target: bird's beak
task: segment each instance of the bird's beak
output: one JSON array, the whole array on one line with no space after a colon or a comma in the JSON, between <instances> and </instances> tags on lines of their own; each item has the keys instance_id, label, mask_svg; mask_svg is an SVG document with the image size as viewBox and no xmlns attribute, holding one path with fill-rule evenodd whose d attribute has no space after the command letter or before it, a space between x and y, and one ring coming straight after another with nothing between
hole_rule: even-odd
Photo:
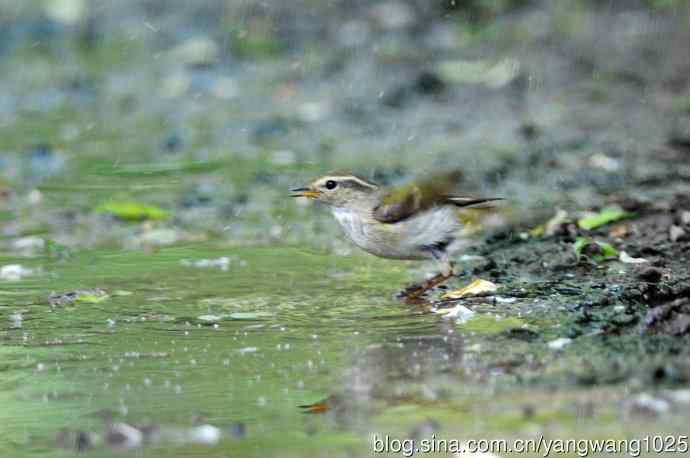
<instances>
[{"instance_id":1,"label":"bird's beak","mask_svg":"<svg viewBox=\"0 0 690 458\"><path fill-rule=\"evenodd\" d=\"M306 187L302 187L300 188L296 188L289 190L292 192L291 197L298 197L317 198L321 195L321 191L316 191Z\"/></svg>"}]
</instances>

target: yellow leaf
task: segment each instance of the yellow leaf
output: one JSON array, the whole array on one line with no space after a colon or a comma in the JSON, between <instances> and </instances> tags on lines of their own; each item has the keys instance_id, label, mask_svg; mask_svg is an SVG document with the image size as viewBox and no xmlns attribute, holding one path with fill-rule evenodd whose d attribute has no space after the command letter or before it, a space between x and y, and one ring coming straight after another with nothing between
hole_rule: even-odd
<instances>
[{"instance_id":1,"label":"yellow leaf","mask_svg":"<svg viewBox=\"0 0 690 458\"><path fill-rule=\"evenodd\" d=\"M546 222L535 227L528 231L529 235L533 237L548 236L553 236L559 229L563 223L567 222L569 218L568 213L561 209L556 209L556 212L553 217Z\"/></svg>"},{"instance_id":2,"label":"yellow leaf","mask_svg":"<svg viewBox=\"0 0 690 458\"><path fill-rule=\"evenodd\" d=\"M538 237L544 235L545 231L545 225L541 224L529 230L528 233L531 237Z\"/></svg>"},{"instance_id":3,"label":"yellow leaf","mask_svg":"<svg viewBox=\"0 0 690 458\"><path fill-rule=\"evenodd\" d=\"M551 236L555 234L563 223L567 222L569 217L567 212L561 209L557 209L555 214L549 221L545 223L544 230L544 235Z\"/></svg>"},{"instance_id":4,"label":"yellow leaf","mask_svg":"<svg viewBox=\"0 0 690 458\"><path fill-rule=\"evenodd\" d=\"M458 299L466 297L475 296L480 294L494 292L498 290L499 286L489 281L481 279L475 280L465 287L458 290L451 291L443 295L441 299Z\"/></svg>"}]
</instances>

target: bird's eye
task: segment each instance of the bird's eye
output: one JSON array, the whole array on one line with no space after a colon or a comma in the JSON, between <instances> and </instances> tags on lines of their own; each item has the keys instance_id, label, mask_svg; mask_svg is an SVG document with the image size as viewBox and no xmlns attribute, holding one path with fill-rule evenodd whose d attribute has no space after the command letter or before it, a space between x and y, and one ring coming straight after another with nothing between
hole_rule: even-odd
<instances>
[{"instance_id":1,"label":"bird's eye","mask_svg":"<svg viewBox=\"0 0 690 458\"><path fill-rule=\"evenodd\" d=\"M328 190L332 190L336 188L337 186L337 182L333 180L328 180L327 182L326 180L325 186Z\"/></svg>"}]
</instances>

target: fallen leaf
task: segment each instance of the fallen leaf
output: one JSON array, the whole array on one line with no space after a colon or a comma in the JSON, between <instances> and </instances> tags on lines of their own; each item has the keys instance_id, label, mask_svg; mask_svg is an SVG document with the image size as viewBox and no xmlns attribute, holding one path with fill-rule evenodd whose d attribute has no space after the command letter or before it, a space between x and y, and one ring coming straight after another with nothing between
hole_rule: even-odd
<instances>
[{"instance_id":1,"label":"fallen leaf","mask_svg":"<svg viewBox=\"0 0 690 458\"><path fill-rule=\"evenodd\" d=\"M110 214L120 219L127 221L160 220L164 220L170 218L170 213L156 206L137 202L121 201L105 202L94 209L96 212Z\"/></svg>"},{"instance_id":2,"label":"fallen leaf","mask_svg":"<svg viewBox=\"0 0 690 458\"><path fill-rule=\"evenodd\" d=\"M83 293L78 296L75 301L76 304L97 304L106 301L109 297L109 295L102 291L100 292L95 292Z\"/></svg>"},{"instance_id":3,"label":"fallen leaf","mask_svg":"<svg viewBox=\"0 0 690 458\"><path fill-rule=\"evenodd\" d=\"M303 413L316 414L324 413L329 411L338 406L342 406L346 401L337 395L332 394L325 398L315 403L310 404L298 405L297 407L302 410Z\"/></svg>"},{"instance_id":4,"label":"fallen leaf","mask_svg":"<svg viewBox=\"0 0 690 458\"><path fill-rule=\"evenodd\" d=\"M565 210L557 209L555 214L546 222L535 227L528 231L528 234L533 237L546 236L553 236L562 228L565 223L569 222L569 215Z\"/></svg>"},{"instance_id":5,"label":"fallen leaf","mask_svg":"<svg viewBox=\"0 0 690 458\"><path fill-rule=\"evenodd\" d=\"M609 234L611 238L621 238L625 236L630 232L630 227L626 224L616 224L618 225L613 226Z\"/></svg>"},{"instance_id":6,"label":"fallen leaf","mask_svg":"<svg viewBox=\"0 0 690 458\"><path fill-rule=\"evenodd\" d=\"M57 306L67 306L79 304L97 304L106 301L110 296L104 291L100 289L92 289L90 290L78 290L61 293L51 293L48 298L49 304L54 307Z\"/></svg>"},{"instance_id":7,"label":"fallen leaf","mask_svg":"<svg viewBox=\"0 0 690 458\"><path fill-rule=\"evenodd\" d=\"M619 256L619 260L624 263L629 264L639 264L646 263L650 262L647 259L643 258L634 258L629 255L624 251L621 251Z\"/></svg>"},{"instance_id":8,"label":"fallen leaf","mask_svg":"<svg viewBox=\"0 0 690 458\"><path fill-rule=\"evenodd\" d=\"M619 254L615 247L605 242L594 241L587 237L578 237L574 243L573 248L577 258L580 259L583 255L598 263L606 260L618 258Z\"/></svg>"},{"instance_id":9,"label":"fallen leaf","mask_svg":"<svg viewBox=\"0 0 690 458\"><path fill-rule=\"evenodd\" d=\"M599 212L590 216L581 218L576 222L581 229L591 230L607 224L630 216L631 215L620 207L606 207Z\"/></svg>"},{"instance_id":10,"label":"fallen leaf","mask_svg":"<svg viewBox=\"0 0 690 458\"><path fill-rule=\"evenodd\" d=\"M544 228L544 235L551 236L555 234L558 230L562 224L568 221L568 213L564 210L558 208L555 214L545 225Z\"/></svg>"},{"instance_id":11,"label":"fallen leaf","mask_svg":"<svg viewBox=\"0 0 690 458\"><path fill-rule=\"evenodd\" d=\"M458 290L451 291L443 295L441 299L458 299L466 297L475 296L480 294L494 292L498 290L499 286L489 281L477 279L465 287Z\"/></svg>"},{"instance_id":12,"label":"fallen leaf","mask_svg":"<svg viewBox=\"0 0 690 458\"><path fill-rule=\"evenodd\" d=\"M543 224L539 224L541 225L536 226L528 231L528 235L532 237L537 237L541 236L545 234L545 225Z\"/></svg>"}]
</instances>

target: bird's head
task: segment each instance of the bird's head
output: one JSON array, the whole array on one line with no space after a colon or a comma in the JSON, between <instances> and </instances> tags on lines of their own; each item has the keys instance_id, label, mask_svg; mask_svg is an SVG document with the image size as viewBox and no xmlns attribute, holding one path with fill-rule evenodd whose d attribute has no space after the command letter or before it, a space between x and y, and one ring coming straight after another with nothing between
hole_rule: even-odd
<instances>
[{"instance_id":1,"label":"bird's head","mask_svg":"<svg viewBox=\"0 0 690 458\"><path fill-rule=\"evenodd\" d=\"M363 179L354 175L344 174L330 174L318 178L312 181L307 187L303 187L292 189L291 197L305 197L310 198L334 207L351 207L361 203L367 202L371 196L375 195L379 188L376 184Z\"/></svg>"}]
</instances>

